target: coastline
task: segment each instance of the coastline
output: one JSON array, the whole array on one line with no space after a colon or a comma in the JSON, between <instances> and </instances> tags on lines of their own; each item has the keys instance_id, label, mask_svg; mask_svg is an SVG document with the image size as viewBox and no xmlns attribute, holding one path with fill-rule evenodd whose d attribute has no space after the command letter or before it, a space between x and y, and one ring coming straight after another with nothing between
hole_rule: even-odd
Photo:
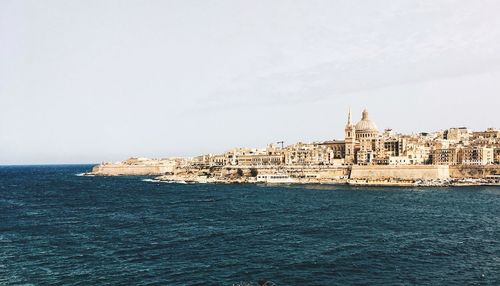
<instances>
[{"instance_id":1,"label":"coastline","mask_svg":"<svg viewBox=\"0 0 500 286\"><path fill-rule=\"evenodd\" d=\"M462 179L458 180L450 180L436 181L432 180L406 181L384 180L370 180L348 179L328 180L300 179L296 179L292 182L258 182L254 177L234 178L211 178L204 176L188 176L166 175L160 176L149 176L152 178L144 179L145 182L162 183L187 184L248 184L271 185L326 185L364 187L448 187L493 186L500 187L500 183L486 180L482 180L466 181ZM145 175L104 175L90 172L82 174L85 176L118 177L136 177Z\"/></svg>"},{"instance_id":2,"label":"coastline","mask_svg":"<svg viewBox=\"0 0 500 286\"><path fill-rule=\"evenodd\" d=\"M181 159L152 159L130 160L114 163L105 163L94 166L91 172L84 174L90 176L149 176L151 181L168 183L225 184L256 184L260 183L275 184L319 184L385 187L439 187L500 186L500 165L468 166L426 165L416 165L412 166L404 165L397 166L379 165L300 165L291 166L283 165L219 166L193 165Z\"/></svg>"}]
</instances>

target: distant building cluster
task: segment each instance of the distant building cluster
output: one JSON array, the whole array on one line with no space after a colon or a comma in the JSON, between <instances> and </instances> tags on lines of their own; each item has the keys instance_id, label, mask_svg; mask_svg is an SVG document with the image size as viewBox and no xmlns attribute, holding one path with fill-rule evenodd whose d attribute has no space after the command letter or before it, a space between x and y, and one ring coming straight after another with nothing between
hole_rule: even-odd
<instances>
[{"instance_id":1,"label":"distant building cluster","mask_svg":"<svg viewBox=\"0 0 500 286\"><path fill-rule=\"evenodd\" d=\"M482 131L473 131L465 127L453 128L438 132L413 134L409 135L397 134L389 129L379 132L377 126L369 117L368 111L364 110L360 121L354 124L349 110L347 123L345 127L344 140L338 140L309 143L299 143L284 147L273 144L261 149L236 148L219 155L209 154L193 158L191 163L195 165L212 166L253 166L257 167L268 166L331 166L354 165L479 165L500 164L500 130L492 128Z\"/></svg>"}]
</instances>

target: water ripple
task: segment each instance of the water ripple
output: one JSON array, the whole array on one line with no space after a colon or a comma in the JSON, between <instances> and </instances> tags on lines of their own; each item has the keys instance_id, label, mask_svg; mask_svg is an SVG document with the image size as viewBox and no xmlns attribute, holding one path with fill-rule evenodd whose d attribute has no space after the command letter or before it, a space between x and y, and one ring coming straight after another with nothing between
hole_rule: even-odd
<instances>
[{"instance_id":1,"label":"water ripple","mask_svg":"<svg viewBox=\"0 0 500 286\"><path fill-rule=\"evenodd\" d=\"M147 178L115 178L74 176L89 170L90 166L35 166L31 167L0 167L0 285L207 285L257 285L258 280L267 280L282 285L500 285L500 188L488 187L460 188L377 188L367 189L325 185L295 186L204 185L154 184L142 181Z\"/></svg>"}]
</instances>

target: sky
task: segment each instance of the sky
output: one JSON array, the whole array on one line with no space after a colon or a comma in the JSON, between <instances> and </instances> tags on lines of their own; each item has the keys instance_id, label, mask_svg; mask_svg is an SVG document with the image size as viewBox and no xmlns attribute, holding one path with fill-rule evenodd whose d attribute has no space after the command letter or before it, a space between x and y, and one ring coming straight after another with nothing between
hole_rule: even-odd
<instances>
[{"instance_id":1,"label":"sky","mask_svg":"<svg viewBox=\"0 0 500 286\"><path fill-rule=\"evenodd\" d=\"M122 160L132 156L156 157L185 156L222 152L235 147L262 147L282 140L288 143L343 139L348 108L352 109L354 122L360 120L362 109L367 108L379 129L391 128L397 132L414 133L463 126L476 130L499 126L500 88L500 1L396 0L299 1L261 0L249 1L227 0L114 1L102 0L46 1L0 0L0 164L93 163Z\"/></svg>"}]
</instances>

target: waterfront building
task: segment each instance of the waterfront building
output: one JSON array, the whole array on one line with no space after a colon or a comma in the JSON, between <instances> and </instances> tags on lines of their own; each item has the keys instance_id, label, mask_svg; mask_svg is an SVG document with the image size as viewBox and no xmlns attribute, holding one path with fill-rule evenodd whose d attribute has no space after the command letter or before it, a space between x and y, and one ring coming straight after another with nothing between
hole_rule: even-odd
<instances>
[{"instance_id":1,"label":"waterfront building","mask_svg":"<svg viewBox=\"0 0 500 286\"><path fill-rule=\"evenodd\" d=\"M430 164L431 162L431 148L425 145L412 145L407 148L407 149L405 153L408 158L409 162L409 164L414 165Z\"/></svg>"},{"instance_id":2,"label":"waterfront building","mask_svg":"<svg viewBox=\"0 0 500 286\"><path fill-rule=\"evenodd\" d=\"M329 152L329 162L330 164L334 164L340 162L344 163L343 162L346 154L346 145L344 140L333 140L329 141L325 141L317 144L319 145L317 146L325 146Z\"/></svg>"},{"instance_id":3,"label":"waterfront building","mask_svg":"<svg viewBox=\"0 0 500 286\"><path fill-rule=\"evenodd\" d=\"M192 164L202 166L230 166L261 167L278 166L334 168L344 165L423 165L427 164L442 165L477 165L500 164L500 133L499 129L489 128L484 131L474 132L465 127L451 128L445 130L428 133L424 132L409 135L397 134L391 129L386 129L382 132L378 131L377 125L370 119L368 111L364 109L360 119L355 125L352 119L351 109L348 111L347 122L344 129L344 140L332 140L309 143L298 143L287 146L278 147L271 144L262 149L236 148L222 154L216 155L210 154L193 158Z\"/></svg>"},{"instance_id":4,"label":"waterfront building","mask_svg":"<svg viewBox=\"0 0 500 286\"><path fill-rule=\"evenodd\" d=\"M362 119L355 125L352 124L351 112L348 113L348 121L345 128L345 164L357 164L364 165L373 164L377 162L386 161L384 142L383 138L379 133L377 126L369 117L368 111L365 109L362 113Z\"/></svg>"},{"instance_id":5,"label":"waterfront building","mask_svg":"<svg viewBox=\"0 0 500 286\"><path fill-rule=\"evenodd\" d=\"M210 166L225 166L227 164L227 160L226 156L222 155L214 155L216 156L212 156L211 159Z\"/></svg>"},{"instance_id":6,"label":"waterfront building","mask_svg":"<svg viewBox=\"0 0 500 286\"><path fill-rule=\"evenodd\" d=\"M309 165L318 164L317 158L315 158L314 153L314 144L299 143L287 147L285 155L285 160L286 164L291 165Z\"/></svg>"},{"instance_id":7,"label":"waterfront building","mask_svg":"<svg viewBox=\"0 0 500 286\"><path fill-rule=\"evenodd\" d=\"M500 164L500 147L495 147L494 150L494 163L496 164Z\"/></svg>"},{"instance_id":8,"label":"waterfront building","mask_svg":"<svg viewBox=\"0 0 500 286\"><path fill-rule=\"evenodd\" d=\"M374 122L368 118L368 111L365 109L362 114L362 118L355 126L355 135L357 144L359 147L354 149L358 150L356 154L356 163L361 165L365 165L372 164L374 158L379 157L377 156L381 150L380 146L382 142L379 136L378 130Z\"/></svg>"},{"instance_id":9,"label":"waterfront building","mask_svg":"<svg viewBox=\"0 0 500 286\"><path fill-rule=\"evenodd\" d=\"M460 160L461 158L460 164L469 165L485 165L494 163L494 150L493 148L474 146L472 147L466 147L461 149Z\"/></svg>"},{"instance_id":10,"label":"waterfront building","mask_svg":"<svg viewBox=\"0 0 500 286\"><path fill-rule=\"evenodd\" d=\"M385 139L384 137L384 143L383 141L386 156L401 156L404 152L406 148L406 139L402 138L389 138Z\"/></svg>"},{"instance_id":11,"label":"waterfront building","mask_svg":"<svg viewBox=\"0 0 500 286\"><path fill-rule=\"evenodd\" d=\"M432 164L437 165L455 165L458 163L459 159L459 155L458 148L444 148L440 149L434 149L432 152Z\"/></svg>"}]
</instances>

